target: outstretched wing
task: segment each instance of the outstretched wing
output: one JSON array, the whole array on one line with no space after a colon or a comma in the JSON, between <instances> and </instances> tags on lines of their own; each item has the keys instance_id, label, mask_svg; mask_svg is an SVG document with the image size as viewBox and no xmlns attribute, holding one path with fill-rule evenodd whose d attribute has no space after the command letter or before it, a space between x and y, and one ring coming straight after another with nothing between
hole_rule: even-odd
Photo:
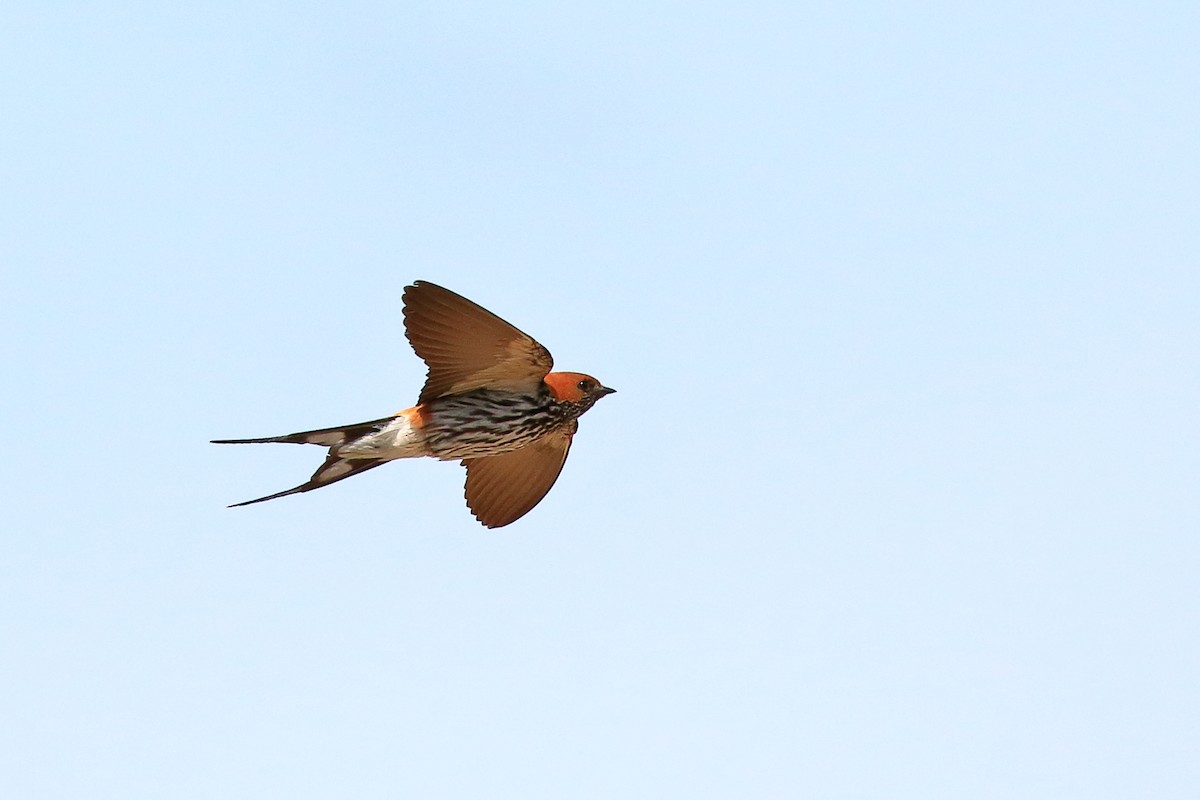
<instances>
[{"instance_id":1,"label":"outstretched wing","mask_svg":"<svg viewBox=\"0 0 1200 800\"><path fill-rule=\"evenodd\" d=\"M518 519L538 504L553 486L566 460L575 426L552 433L522 448L501 455L462 460L467 472L465 495L468 506L479 521L489 528L503 527Z\"/></svg>"},{"instance_id":2,"label":"outstretched wing","mask_svg":"<svg viewBox=\"0 0 1200 800\"><path fill-rule=\"evenodd\" d=\"M541 381L553 366L553 360L549 352L531 337L480 306L445 288L425 281L417 281L405 289L403 296L406 334L415 351L428 365L428 375L418 402L424 403L441 396L461 393L486 386L497 388L526 388Z\"/></svg>"}]
</instances>

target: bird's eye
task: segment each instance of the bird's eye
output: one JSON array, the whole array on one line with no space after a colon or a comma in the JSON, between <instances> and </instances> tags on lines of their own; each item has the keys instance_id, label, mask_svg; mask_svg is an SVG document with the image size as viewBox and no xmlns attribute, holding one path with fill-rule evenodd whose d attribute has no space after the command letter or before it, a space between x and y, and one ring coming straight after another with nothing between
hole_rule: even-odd
<instances>
[{"instance_id":1,"label":"bird's eye","mask_svg":"<svg viewBox=\"0 0 1200 800\"><path fill-rule=\"evenodd\" d=\"M593 382L589 380L585 379L578 382L577 386L580 390L585 392L590 391L593 387Z\"/></svg>"}]
</instances>

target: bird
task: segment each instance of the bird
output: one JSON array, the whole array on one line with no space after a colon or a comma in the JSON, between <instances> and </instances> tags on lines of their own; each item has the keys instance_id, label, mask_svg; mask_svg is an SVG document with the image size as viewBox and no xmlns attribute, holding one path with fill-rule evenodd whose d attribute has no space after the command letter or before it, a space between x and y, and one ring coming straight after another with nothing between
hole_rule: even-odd
<instances>
[{"instance_id":1,"label":"bird","mask_svg":"<svg viewBox=\"0 0 1200 800\"><path fill-rule=\"evenodd\" d=\"M615 392L587 373L553 372L552 354L536 340L483 307L446 288L420 279L405 287L402 297L405 332L413 350L427 365L426 380L415 405L387 417L359 423L262 438L210 440L215 444L293 443L328 447L325 461L306 482L287 490L231 505L236 508L321 488L397 459L431 457L445 461L459 460L466 469L465 500L474 517L487 528L503 528L525 515L543 499L561 473L580 419L600 398Z\"/></svg>"}]
</instances>

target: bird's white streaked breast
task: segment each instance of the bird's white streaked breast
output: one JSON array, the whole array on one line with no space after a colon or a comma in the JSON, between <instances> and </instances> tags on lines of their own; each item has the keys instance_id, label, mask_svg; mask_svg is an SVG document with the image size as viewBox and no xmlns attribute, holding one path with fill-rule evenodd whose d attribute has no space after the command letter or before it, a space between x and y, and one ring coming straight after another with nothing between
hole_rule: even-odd
<instances>
[{"instance_id":1,"label":"bird's white streaked breast","mask_svg":"<svg viewBox=\"0 0 1200 800\"><path fill-rule=\"evenodd\" d=\"M481 389L472 392L440 398L429 405L429 414L424 431L426 445L430 453L439 459L450 460L498 455L515 450L536 440L563 423L564 419L547 393L529 394Z\"/></svg>"}]
</instances>

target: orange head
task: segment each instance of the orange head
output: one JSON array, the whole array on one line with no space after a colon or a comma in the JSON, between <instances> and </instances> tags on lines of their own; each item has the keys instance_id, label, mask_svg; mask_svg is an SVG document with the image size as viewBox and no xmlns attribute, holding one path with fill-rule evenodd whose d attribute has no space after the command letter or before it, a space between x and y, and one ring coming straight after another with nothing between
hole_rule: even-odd
<instances>
[{"instance_id":1,"label":"orange head","mask_svg":"<svg viewBox=\"0 0 1200 800\"><path fill-rule=\"evenodd\" d=\"M551 372L545 376L544 381L556 402L589 406L602 396L616 392L615 390L604 386L596 379L586 374L571 372Z\"/></svg>"}]
</instances>

